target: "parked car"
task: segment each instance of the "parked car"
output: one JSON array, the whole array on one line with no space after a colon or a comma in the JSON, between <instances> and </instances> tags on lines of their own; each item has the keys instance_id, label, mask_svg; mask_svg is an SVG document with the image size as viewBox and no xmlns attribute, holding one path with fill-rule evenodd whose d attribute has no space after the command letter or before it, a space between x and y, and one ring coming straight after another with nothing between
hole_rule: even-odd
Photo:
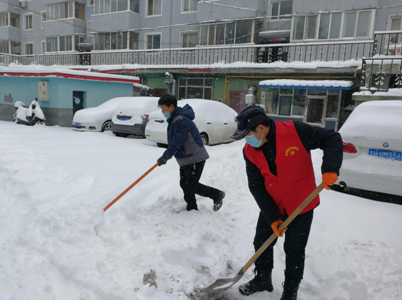
<instances>
[{"instance_id":1,"label":"parked car","mask_svg":"<svg viewBox=\"0 0 402 300\"><path fill-rule=\"evenodd\" d=\"M111 121L115 110L117 106L123 102L128 97L116 97L118 98L113 98L96 107L86 108L78 111L74 114L73 121L73 129L81 131L95 131L100 132L109 131L111 128Z\"/></svg>"},{"instance_id":2,"label":"parked car","mask_svg":"<svg viewBox=\"0 0 402 300\"><path fill-rule=\"evenodd\" d=\"M153 111L158 110L158 103L159 97L126 97L122 103L116 107L112 120L112 125L111 130L116 136L120 136L125 137L131 135L141 136L145 137L145 127L148 121L149 114Z\"/></svg>"},{"instance_id":3,"label":"parked car","mask_svg":"<svg viewBox=\"0 0 402 300\"><path fill-rule=\"evenodd\" d=\"M226 105L217 101L201 99L184 99L179 101L178 102L178 107L184 107L187 103L192 107L195 113L195 117L194 121L199 131L204 144L209 145L231 142L233 141L230 137L236 129L236 123L235 118L238 114L233 109ZM157 145L161 147L166 146L167 142L167 120L159 110L150 114L148 123L145 130L146 139L157 143Z\"/></svg>"},{"instance_id":4,"label":"parked car","mask_svg":"<svg viewBox=\"0 0 402 300\"><path fill-rule=\"evenodd\" d=\"M350 188L402 196L402 101L372 101L363 103L356 107L340 130L343 141L344 160L340 172L339 180L334 188L339 189Z\"/></svg>"}]
</instances>

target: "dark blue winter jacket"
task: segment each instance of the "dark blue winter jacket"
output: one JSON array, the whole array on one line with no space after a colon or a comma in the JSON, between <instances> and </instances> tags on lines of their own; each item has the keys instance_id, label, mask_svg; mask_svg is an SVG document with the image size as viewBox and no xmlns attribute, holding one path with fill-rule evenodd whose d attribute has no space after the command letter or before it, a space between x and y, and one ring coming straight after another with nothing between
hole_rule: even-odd
<instances>
[{"instance_id":1,"label":"dark blue winter jacket","mask_svg":"<svg viewBox=\"0 0 402 300\"><path fill-rule=\"evenodd\" d=\"M194 120L195 116L193 109L187 104L182 108L177 106L173 111L171 116L167 121L169 125L167 129L168 137L168 149L163 153L163 157L167 160L175 156L176 159L180 166L184 166L197 163L198 162L204 161L209 158L209 156L204 146L198 130L196 126L192 120Z\"/></svg>"}]
</instances>

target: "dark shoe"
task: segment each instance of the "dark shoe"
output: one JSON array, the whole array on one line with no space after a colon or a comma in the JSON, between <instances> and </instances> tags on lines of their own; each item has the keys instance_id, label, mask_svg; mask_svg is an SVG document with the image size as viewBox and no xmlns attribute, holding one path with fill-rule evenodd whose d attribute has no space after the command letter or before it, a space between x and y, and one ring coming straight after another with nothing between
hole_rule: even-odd
<instances>
[{"instance_id":1,"label":"dark shoe","mask_svg":"<svg viewBox=\"0 0 402 300\"><path fill-rule=\"evenodd\" d=\"M225 196L225 192L221 191L220 190L218 197L215 199L214 200L213 210L216 211L218 211L221 207L223 203L223 199Z\"/></svg>"},{"instance_id":2,"label":"dark shoe","mask_svg":"<svg viewBox=\"0 0 402 300\"><path fill-rule=\"evenodd\" d=\"M186 206L187 211L196 210L198 210L198 207L196 203L194 204L187 204L187 208Z\"/></svg>"},{"instance_id":3,"label":"dark shoe","mask_svg":"<svg viewBox=\"0 0 402 300\"><path fill-rule=\"evenodd\" d=\"M270 271L263 271L257 272L256 276L250 281L247 284L239 286L239 290L241 294L248 296L257 292L266 291L271 292L273 291L272 278L272 270Z\"/></svg>"},{"instance_id":4,"label":"dark shoe","mask_svg":"<svg viewBox=\"0 0 402 300\"><path fill-rule=\"evenodd\" d=\"M283 292L282 296L280 300L297 300L297 295L299 287L301 280L286 279L286 277L285 276L285 281L283 284Z\"/></svg>"}]
</instances>

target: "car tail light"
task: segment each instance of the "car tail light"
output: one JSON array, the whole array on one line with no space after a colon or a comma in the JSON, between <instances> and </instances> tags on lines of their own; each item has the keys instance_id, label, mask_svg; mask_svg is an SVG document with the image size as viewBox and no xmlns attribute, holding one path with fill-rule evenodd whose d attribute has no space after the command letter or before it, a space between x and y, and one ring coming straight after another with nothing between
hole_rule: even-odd
<instances>
[{"instance_id":1,"label":"car tail light","mask_svg":"<svg viewBox=\"0 0 402 300\"><path fill-rule=\"evenodd\" d=\"M348 153L357 153L357 151L354 145L350 143L343 142L343 152Z\"/></svg>"},{"instance_id":2,"label":"car tail light","mask_svg":"<svg viewBox=\"0 0 402 300\"><path fill-rule=\"evenodd\" d=\"M142 117L143 121L144 120L148 119L149 115L150 114L144 114Z\"/></svg>"}]
</instances>

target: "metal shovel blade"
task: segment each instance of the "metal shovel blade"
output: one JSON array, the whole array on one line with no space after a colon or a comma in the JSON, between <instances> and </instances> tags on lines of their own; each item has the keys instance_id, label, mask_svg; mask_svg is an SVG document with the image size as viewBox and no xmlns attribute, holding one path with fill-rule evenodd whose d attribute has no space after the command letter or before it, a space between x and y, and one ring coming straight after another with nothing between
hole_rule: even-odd
<instances>
[{"instance_id":1,"label":"metal shovel blade","mask_svg":"<svg viewBox=\"0 0 402 300\"><path fill-rule=\"evenodd\" d=\"M200 290L199 293L209 293L207 294L219 293L227 290L241 279L244 273L243 273L241 269L236 275L234 278L219 279L207 287L203 289Z\"/></svg>"}]
</instances>

